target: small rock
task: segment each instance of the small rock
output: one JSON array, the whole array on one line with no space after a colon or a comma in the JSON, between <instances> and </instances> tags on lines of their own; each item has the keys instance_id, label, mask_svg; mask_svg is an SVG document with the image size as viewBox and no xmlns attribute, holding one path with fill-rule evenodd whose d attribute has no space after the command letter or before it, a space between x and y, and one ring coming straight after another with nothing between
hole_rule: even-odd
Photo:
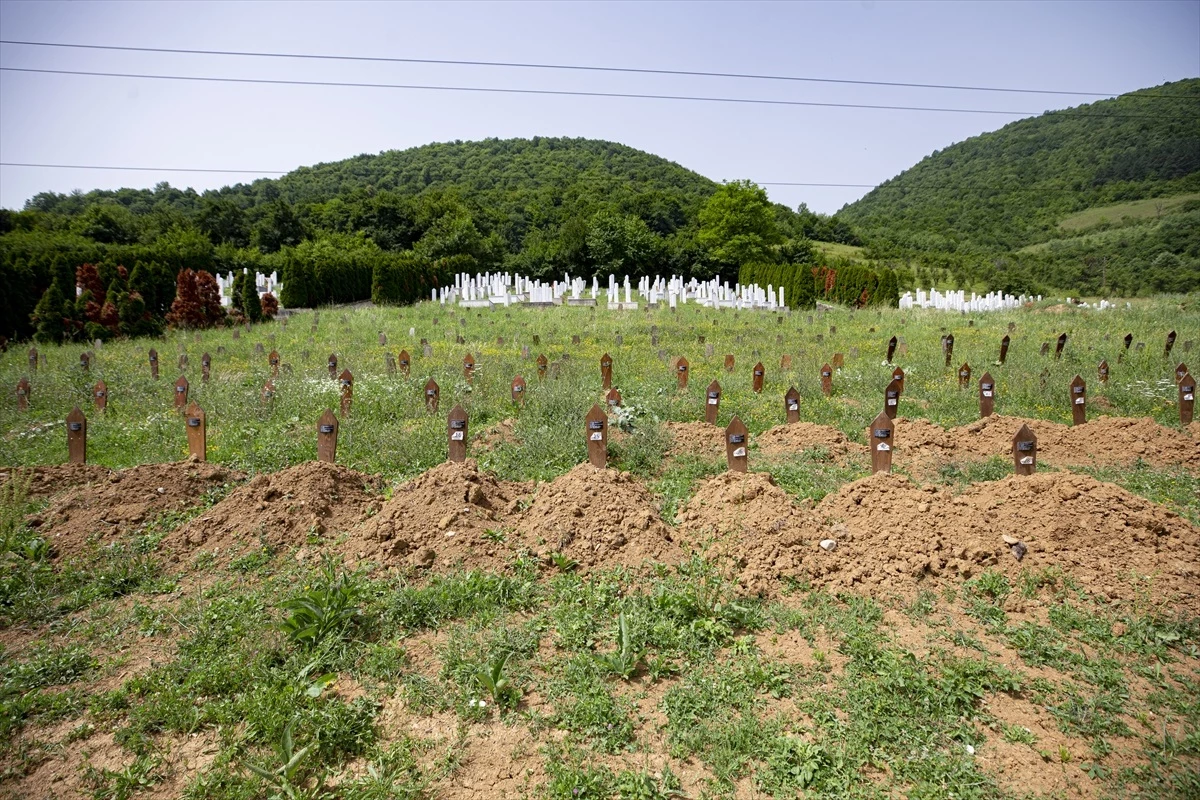
<instances>
[{"instance_id":1,"label":"small rock","mask_svg":"<svg viewBox=\"0 0 1200 800\"><path fill-rule=\"evenodd\" d=\"M1006 534L1002 535L1002 539L1006 545L1010 546L1017 544L1020 540L1017 538Z\"/></svg>"},{"instance_id":2,"label":"small rock","mask_svg":"<svg viewBox=\"0 0 1200 800\"><path fill-rule=\"evenodd\" d=\"M837 546L836 540L832 539L824 539L819 542L819 546L826 551L829 552L836 550Z\"/></svg>"},{"instance_id":3,"label":"small rock","mask_svg":"<svg viewBox=\"0 0 1200 800\"><path fill-rule=\"evenodd\" d=\"M1018 562L1022 561L1027 552L1027 548L1022 542L1018 541L1010 547L1011 552Z\"/></svg>"},{"instance_id":4,"label":"small rock","mask_svg":"<svg viewBox=\"0 0 1200 800\"><path fill-rule=\"evenodd\" d=\"M1116 622L1111 627L1111 635L1114 637L1120 637L1126 634L1127 630L1126 624L1122 622Z\"/></svg>"},{"instance_id":5,"label":"small rock","mask_svg":"<svg viewBox=\"0 0 1200 800\"><path fill-rule=\"evenodd\" d=\"M161 487L157 488L157 493L161 495L166 493L165 492L165 488Z\"/></svg>"},{"instance_id":6,"label":"small rock","mask_svg":"<svg viewBox=\"0 0 1200 800\"><path fill-rule=\"evenodd\" d=\"M922 513L928 512L932 506L927 502L923 502L917 505L917 510Z\"/></svg>"},{"instance_id":7,"label":"small rock","mask_svg":"<svg viewBox=\"0 0 1200 800\"><path fill-rule=\"evenodd\" d=\"M435 550L428 548L423 548L414 554L409 560L411 565L415 567L427 569L433 566L436 556Z\"/></svg>"},{"instance_id":8,"label":"small rock","mask_svg":"<svg viewBox=\"0 0 1200 800\"><path fill-rule=\"evenodd\" d=\"M456 514L455 512L451 512L440 519L437 524L438 529L443 530L447 529L454 521Z\"/></svg>"}]
</instances>

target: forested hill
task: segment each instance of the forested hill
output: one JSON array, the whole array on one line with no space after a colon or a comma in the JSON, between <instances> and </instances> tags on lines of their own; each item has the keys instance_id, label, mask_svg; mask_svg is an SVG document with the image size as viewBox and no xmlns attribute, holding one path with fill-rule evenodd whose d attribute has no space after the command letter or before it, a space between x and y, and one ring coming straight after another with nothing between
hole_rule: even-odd
<instances>
[{"instance_id":1,"label":"forested hill","mask_svg":"<svg viewBox=\"0 0 1200 800\"><path fill-rule=\"evenodd\" d=\"M839 215L857 227L863 236L884 248L965 253L1012 251L1073 233L1058 226L1060 221L1086 209L1135 200L1200 192L1200 79L1189 79L1139 91L1108 100L1013 122L997 131L974 137L936 152L842 210Z\"/></svg>"}]
</instances>

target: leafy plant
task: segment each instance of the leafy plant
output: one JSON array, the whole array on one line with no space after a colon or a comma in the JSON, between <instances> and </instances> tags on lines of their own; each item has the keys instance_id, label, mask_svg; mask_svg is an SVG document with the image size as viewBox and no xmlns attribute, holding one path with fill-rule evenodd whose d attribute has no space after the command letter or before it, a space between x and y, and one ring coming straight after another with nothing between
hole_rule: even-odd
<instances>
[{"instance_id":1,"label":"leafy plant","mask_svg":"<svg viewBox=\"0 0 1200 800\"><path fill-rule=\"evenodd\" d=\"M615 652L598 655L598 661L609 673L617 675L625 680L629 680L637 670L645 654L645 648L636 647L626 615L622 612L618 618L617 647Z\"/></svg>"},{"instance_id":2,"label":"leafy plant","mask_svg":"<svg viewBox=\"0 0 1200 800\"><path fill-rule=\"evenodd\" d=\"M270 796L270 800L317 800L331 796L324 788L326 777L323 771L314 778L305 767L304 761L314 747L310 744L296 750L294 746L293 732L295 724L295 719L286 726L276 752L280 765L273 768L264 767L247 760L243 762L246 768L269 784L274 791Z\"/></svg>"},{"instance_id":3,"label":"leafy plant","mask_svg":"<svg viewBox=\"0 0 1200 800\"><path fill-rule=\"evenodd\" d=\"M552 563L562 572L570 572L575 570L579 564L578 560L573 559L562 553L558 552L552 552L549 557Z\"/></svg>"},{"instance_id":4,"label":"leafy plant","mask_svg":"<svg viewBox=\"0 0 1200 800\"><path fill-rule=\"evenodd\" d=\"M501 708L514 706L519 698L521 693L519 689L513 685L509 677L505 675L505 668L511 653L504 651L495 656L477 670L473 677L475 682L482 690L486 691L496 705Z\"/></svg>"},{"instance_id":5,"label":"leafy plant","mask_svg":"<svg viewBox=\"0 0 1200 800\"><path fill-rule=\"evenodd\" d=\"M282 607L291 613L279 626L292 642L308 649L313 649L331 636L341 634L358 615L357 601L358 589L344 573L327 585L307 591L303 595L284 602Z\"/></svg>"}]
</instances>

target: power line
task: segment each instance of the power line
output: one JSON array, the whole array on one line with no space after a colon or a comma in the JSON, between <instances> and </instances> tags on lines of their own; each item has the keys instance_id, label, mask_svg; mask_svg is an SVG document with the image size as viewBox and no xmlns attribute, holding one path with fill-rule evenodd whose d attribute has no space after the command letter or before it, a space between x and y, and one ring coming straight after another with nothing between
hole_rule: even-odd
<instances>
[{"instance_id":1,"label":"power line","mask_svg":"<svg viewBox=\"0 0 1200 800\"><path fill-rule=\"evenodd\" d=\"M126 46L5 40L0 40L0 44L35 47L79 49L126 52L289 59L466 66L680 76L796 82L983 92L1100 97L1120 96L1122 92L1096 92L1025 88L884 81L746 73L563 64L368 56L353 56L325 54L243 51ZM1190 95L1139 94L1139 97L1162 99L1200 99Z\"/></svg>"},{"instance_id":2,"label":"power line","mask_svg":"<svg viewBox=\"0 0 1200 800\"><path fill-rule=\"evenodd\" d=\"M8 67L0 67L0 72L198 82L379 89L441 91L558 96L712 102L742 104L928 112L980 114L1025 117L1039 115L1039 111L1016 111L943 107L906 106L725 97L561 90L409 84L403 84L227 77L124 73ZM1114 117L1118 115L1102 114L1094 116Z\"/></svg>"},{"instance_id":3,"label":"power line","mask_svg":"<svg viewBox=\"0 0 1200 800\"><path fill-rule=\"evenodd\" d=\"M209 173L230 174L261 174L284 175L287 171L272 170L225 169L209 168L140 167L136 166L90 165L13 162L0 162L0 167L18 167L64 169L126 171L163 172Z\"/></svg>"}]
</instances>

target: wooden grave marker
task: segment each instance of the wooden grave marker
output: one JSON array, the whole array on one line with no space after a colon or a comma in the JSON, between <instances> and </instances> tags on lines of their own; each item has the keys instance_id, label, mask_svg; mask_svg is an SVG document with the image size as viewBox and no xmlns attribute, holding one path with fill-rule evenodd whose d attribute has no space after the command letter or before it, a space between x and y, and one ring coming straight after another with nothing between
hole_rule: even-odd
<instances>
[{"instance_id":1,"label":"wooden grave marker","mask_svg":"<svg viewBox=\"0 0 1200 800\"><path fill-rule=\"evenodd\" d=\"M523 345L521 351L521 358L524 360L529 360L530 356L530 349L528 345Z\"/></svg>"},{"instance_id":2,"label":"wooden grave marker","mask_svg":"<svg viewBox=\"0 0 1200 800\"><path fill-rule=\"evenodd\" d=\"M733 372L735 367L735 358L733 354L726 354L724 358L724 368L726 372Z\"/></svg>"},{"instance_id":3,"label":"wooden grave marker","mask_svg":"<svg viewBox=\"0 0 1200 800\"><path fill-rule=\"evenodd\" d=\"M1183 426L1191 425L1193 418L1196 388L1196 380L1189 373L1185 374L1178 384L1180 421Z\"/></svg>"},{"instance_id":4,"label":"wooden grave marker","mask_svg":"<svg viewBox=\"0 0 1200 800\"><path fill-rule=\"evenodd\" d=\"M532 342L534 346L540 345L540 336L535 333L532 337Z\"/></svg>"},{"instance_id":5,"label":"wooden grave marker","mask_svg":"<svg viewBox=\"0 0 1200 800\"><path fill-rule=\"evenodd\" d=\"M579 335L572 335L571 340L571 345L578 345L582 342Z\"/></svg>"},{"instance_id":6,"label":"wooden grave marker","mask_svg":"<svg viewBox=\"0 0 1200 800\"><path fill-rule=\"evenodd\" d=\"M1069 394L1071 402L1073 420L1072 425L1080 425L1086 423L1086 385L1081 376L1077 375L1070 383Z\"/></svg>"},{"instance_id":7,"label":"wooden grave marker","mask_svg":"<svg viewBox=\"0 0 1200 800\"><path fill-rule=\"evenodd\" d=\"M265 349L262 343L258 341L255 345L254 351L256 355L264 355Z\"/></svg>"},{"instance_id":8,"label":"wooden grave marker","mask_svg":"<svg viewBox=\"0 0 1200 800\"><path fill-rule=\"evenodd\" d=\"M829 333L832 335L836 335L837 333L837 327L832 325L831 325L829 329Z\"/></svg>"},{"instance_id":9,"label":"wooden grave marker","mask_svg":"<svg viewBox=\"0 0 1200 800\"><path fill-rule=\"evenodd\" d=\"M411 357L406 350L401 350L398 357L399 367L400 371L406 378L409 374Z\"/></svg>"},{"instance_id":10,"label":"wooden grave marker","mask_svg":"<svg viewBox=\"0 0 1200 800\"><path fill-rule=\"evenodd\" d=\"M748 431L743 422L735 415L725 430L727 466L730 471L743 473L747 471Z\"/></svg>"},{"instance_id":11,"label":"wooden grave marker","mask_svg":"<svg viewBox=\"0 0 1200 800\"><path fill-rule=\"evenodd\" d=\"M616 388L612 388L606 395L606 403L609 408L622 407L623 399L621 393Z\"/></svg>"},{"instance_id":12,"label":"wooden grave marker","mask_svg":"<svg viewBox=\"0 0 1200 800\"><path fill-rule=\"evenodd\" d=\"M184 414L189 452L189 456L194 457L199 461L203 462L207 460L206 441L206 414L194 400L186 408Z\"/></svg>"},{"instance_id":13,"label":"wooden grave marker","mask_svg":"<svg viewBox=\"0 0 1200 800\"><path fill-rule=\"evenodd\" d=\"M602 380L602 389L606 390L612 388L612 358L607 352L602 355L600 362L600 369Z\"/></svg>"},{"instance_id":14,"label":"wooden grave marker","mask_svg":"<svg viewBox=\"0 0 1200 800\"><path fill-rule=\"evenodd\" d=\"M347 368L339 375L340 397L340 407L339 412L342 417L348 417L351 411L353 392L353 375Z\"/></svg>"},{"instance_id":15,"label":"wooden grave marker","mask_svg":"<svg viewBox=\"0 0 1200 800\"><path fill-rule=\"evenodd\" d=\"M182 409L186 406L188 401L189 383L185 376L181 375L174 384L174 409Z\"/></svg>"},{"instance_id":16,"label":"wooden grave marker","mask_svg":"<svg viewBox=\"0 0 1200 800\"><path fill-rule=\"evenodd\" d=\"M686 389L689 375L689 363L686 358L680 357L676 363L675 369L677 378L677 389L682 390Z\"/></svg>"},{"instance_id":17,"label":"wooden grave marker","mask_svg":"<svg viewBox=\"0 0 1200 800\"><path fill-rule=\"evenodd\" d=\"M1175 343L1177 334L1174 329L1167 334L1163 356L1165 358L1169 357Z\"/></svg>"},{"instance_id":18,"label":"wooden grave marker","mask_svg":"<svg viewBox=\"0 0 1200 800\"><path fill-rule=\"evenodd\" d=\"M74 464L86 464L86 454L87 422L86 418L78 406L75 406L66 418L68 453L68 462Z\"/></svg>"},{"instance_id":19,"label":"wooden grave marker","mask_svg":"<svg viewBox=\"0 0 1200 800\"><path fill-rule=\"evenodd\" d=\"M760 361L754 365L752 372L752 390L756 393L762 393L765 375L765 367Z\"/></svg>"},{"instance_id":20,"label":"wooden grave marker","mask_svg":"<svg viewBox=\"0 0 1200 800\"><path fill-rule=\"evenodd\" d=\"M619 347L623 345L623 335L617 334L615 337L615 344Z\"/></svg>"},{"instance_id":21,"label":"wooden grave marker","mask_svg":"<svg viewBox=\"0 0 1200 800\"><path fill-rule=\"evenodd\" d=\"M468 383L473 383L474 370L476 365L475 360L472 354L468 352L463 359L463 375Z\"/></svg>"},{"instance_id":22,"label":"wooden grave marker","mask_svg":"<svg viewBox=\"0 0 1200 800\"><path fill-rule=\"evenodd\" d=\"M709 424L715 425L717 422L721 393L721 387L718 381L714 380L706 389L705 400L705 421Z\"/></svg>"},{"instance_id":23,"label":"wooden grave marker","mask_svg":"<svg viewBox=\"0 0 1200 800\"><path fill-rule=\"evenodd\" d=\"M330 379L337 379L337 374L338 360L336 354L331 353L327 360L327 367Z\"/></svg>"},{"instance_id":24,"label":"wooden grave marker","mask_svg":"<svg viewBox=\"0 0 1200 800\"><path fill-rule=\"evenodd\" d=\"M1055 359L1059 361L1068 338L1067 333L1061 333L1057 340L1055 351Z\"/></svg>"},{"instance_id":25,"label":"wooden grave marker","mask_svg":"<svg viewBox=\"0 0 1200 800\"><path fill-rule=\"evenodd\" d=\"M960 367L958 371L958 385L960 389L968 387L969 385L971 374L971 369L968 363L964 362Z\"/></svg>"},{"instance_id":26,"label":"wooden grave marker","mask_svg":"<svg viewBox=\"0 0 1200 800\"><path fill-rule=\"evenodd\" d=\"M900 392L903 395L905 383L905 374L903 369L897 366L893 371L891 378L893 381L898 382Z\"/></svg>"},{"instance_id":27,"label":"wooden grave marker","mask_svg":"<svg viewBox=\"0 0 1200 800\"><path fill-rule=\"evenodd\" d=\"M945 360L944 366L949 369L953 355L954 338L953 334L949 334L945 337L943 345Z\"/></svg>"},{"instance_id":28,"label":"wooden grave marker","mask_svg":"<svg viewBox=\"0 0 1200 800\"><path fill-rule=\"evenodd\" d=\"M885 403L884 414L889 419L895 419L898 412L898 403L902 393L901 386L896 380L892 380L885 388Z\"/></svg>"},{"instance_id":29,"label":"wooden grave marker","mask_svg":"<svg viewBox=\"0 0 1200 800\"><path fill-rule=\"evenodd\" d=\"M1032 475L1036 472L1037 438L1029 428L1027 424L1023 424L1013 438L1012 447L1012 453L1014 461L1014 474L1019 475Z\"/></svg>"},{"instance_id":30,"label":"wooden grave marker","mask_svg":"<svg viewBox=\"0 0 1200 800\"><path fill-rule=\"evenodd\" d=\"M317 424L317 438L318 460L329 463L336 463L336 456L339 422L331 409L327 408L320 417Z\"/></svg>"},{"instance_id":31,"label":"wooden grave marker","mask_svg":"<svg viewBox=\"0 0 1200 800\"><path fill-rule=\"evenodd\" d=\"M28 402L31 389L30 384L27 378L22 377L17 384L16 391L18 402L18 411L26 411L28 408Z\"/></svg>"},{"instance_id":32,"label":"wooden grave marker","mask_svg":"<svg viewBox=\"0 0 1200 800\"><path fill-rule=\"evenodd\" d=\"M784 396L784 403L786 419L788 424L799 422L799 401L800 397L798 392L794 387L790 387Z\"/></svg>"},{"instance_id":33,"label":"wooden grave marker","mask_svg":"<svg viewBox=\"0 0 1200 800\"><path fill-rule=\"evenodd\" d=\"M544 381L548 366L548 360L544 354L539 354L536 360L537 369L537 373L539 381Z\"/></svg>"},{"instance_id":34,"label":"wooden grave marker","mask_svg":"<svg viewBox=\"0 0 1200 800\"><path fill-rule=\"evenodd\" d=\"M106 383L100 379L94 386L92 391L94 403L94 407L101 412L105 412L107 407L108 399L108 391Z\"/></svg>"},{"instance_id":35,"label":"wooden grave marker","mask_svg":"<svg viewBox=\"0 0 1200 800\"><path fill-rule=\"evenodd\" d=\"M994 380L989 372L985 372L979 382L979 411L981 419L990 416L994 413L995 394L996 393Z\"/></svg>"},{"instance_id":36,"label":"wooden grave marker","mask_svg":"<svg viewBox=\"0 0 1200 800\"><path fill-rule=\"evenodd\" d=\"M395 374L396 370L396 364L395 359L391 353L384 353L385 369L385 373L390 376Z\"/></svg>"},{"instance_id":37,"label":"wooden grave marker","mask_svg":"<svg viewBox=\"0 0 1200 800\"><path fill-rule=\"evenodd\" d=\"M273 400L276 393L276 388L273 381L269 380L264 383L260 393L260 402L270 404Z\"/></svg>"},{"instance_id":38,"label":"wooden grave marker","mask_svg":"<svg viewBox=\"0 0 1200 800\"><path fill-rule=\"evenodd\" d=\"M593 405L585 420L585 434L587 442L588 460L592 466L601 469L605 469L607 465L607 434L608 422L606 414L598 405Z\"/></svg>"},{"instance_id":39,"label":"wooden grave marker","mask_svg":"<svg viewBox=\"0 0 1200 800\"><path fill-rule=\"evenodd\" d=\"M211 376L211 357L206 351L202 356L201 362L202 368L202 381L207 382Z\"/></svg>"},{"instance_id":40,"label":"wooden grave marker","mask_svg":"<svg viewBox=\"0 0 1200 800\"><path fill-rule=\"evenodd\" d=\"M898 341L896 336L892 336L888 341L886 355L886 363L891 364L894 356Z\"/></svg>"},{"instance_id":41,"label":"wooden grave marker","mask_svg":"<svg viewBox=\"0 0 1200 800\"><path fill-rule=\"evenodd\" d=\"M1144 351L1145 347L1145 342L1137 342L1135 345L1135 352L1140 352Z\"/></svg>"},{"instance_id":42,"label":"wooden grave marker","mask_svg":"<svg viewBox=\"0 0 1200 800\"><path fill-rule=\"evenodd\" d=\"M385 333L381 331L378 335L378 344L381 346L386 346L387 342L387 337Z\"/></svg>"},{"instance_id":43,"label":"wooden grave marker","mask_svg":"<svg viewBox=\"0 0 1200 800\"><path fill-rule=\"evenodd\" d=\"M38 368L38 351L35 346L28 351L28 363L31 371L36 372Z\"/></svg>"},{"instance_id":44,"label":"wooden grave marker","mask_svg":"<svg viewBox=\"0 0 1200 800\"><path fill-rule=\"evenodd\" d=\"M236 328L232 330L231 337L234 340L240 340L240 331ZM315 323L312 327L311 332L315 334L316 332L316 327Z\"/></svg>"},{"instance_id":45,"label":"wooden grave marker","mask_svg":"<svg viewBox=\"0 0 1200 800\"><path fill-rule=\"evenodd\" d=\"M91 359L89 352L85 352L80 354L80 365L83 371L90 371Z\"/></svg>"},{"instance_id":46,"label":"wooden grave marker","mask_svg":"<svg viewBox=\"0 0 1200 800\"><path fill-rule=\"evenodd\" d=\"M894 444L894 424L891 418L885 413L880 413L873 421L870 426L870 443L872 466L872 473L885 472L891 472L892 456Z\"/></svg>"},{"instance_id":47,"label":"wooden grave marker","mask_svg":"<svg viewBox=\"0 0 1200 800\"><path fill-rule=\"evenodd\" d=\"M440 386L431 378L425 385L423 392L427 412L435 414L438 408L440 393Z\"/></svg>"},{"instance_id":48,"label":"wooden grave marker","mask_svg":"<svg viewBox=\"0 0 1200 800\"><path fill-rule=\"evenodd\" d=\"M276 350L272 350L268 356L268 362L271 372L271 377L274 378L279 376L280 356Z\"/></svg>"},{"instance_id":49,"label":"wooden grave marker","mask_svg":"<svg viewBox=\"0 0 1200 800\"><path fill-rule=\"evenodd\" d=\"M820 379L822 392L826 397L831 396L832 390L832 367L827 363L820 368Z\"/></svg>"},{"instance_id":50,"label":"wooden grave marker","mask_svg":"<svg viewBox=\"0 0 1200 800\"><path fill-rule=\"evenodd\" d=\"M157 351L153 348L149 350L148 357L152 379L158 380L159 376L159 360Z\"/></svg>"},{"instance_id":51,"label":"wooden grave marker","mask_svg":"<svg viewBox=\"0 0 1200 800\"><path fill-rule=\"evenodd\" d=\"M780 364L780 370L785 371L791 369L793 361L792 355L788 354L781 355Z\"/></svg>"},{"instance_id":52,"label":"wooden grave marker","mask_svg":"<svg viewBox=\"0 0 1200 800\"><path fill-rule=\"evenodd\" d=\"M513 402L523 406L525 402L526 383L522 376L516 375L512 381L510 389L510 395Z\"/></svg>"},{"instance_id":53,"label":"wooden grave marker","mask_svg":"<svg viewBox=\"0 0 1200 800\"><path fill-rule=\"evenodd\" d=\"M448 460L460 463L466 460L466 440L468 429L468 418L466 413L460 405L456 405L451 411L448 416L447 430L448 434Z\"/></svg>"},{"instance_id":54,"label":"wooden grave marker","mask_svg":"<svg viewBox=\"0 0 1200 800\"><path fill-rule=\"evenodd\" d=\"M1049 351L1050 343L1048 342L1043 342L1040 349L1040 355L1044 357L1048 355Z\"/></svg>"},{"instance_id":55,"label":"wooden grave marker","mask_svg":"<svg viewBox=\"0 0 1200 800\"><path fill-rule=\"evenodd\" d=\"M1109 366L1107 360L1102 360L1098 366L1098 378L1101 383L1107 383L1109 378Z\"/></svg>"},{"instance_id":56,"label":"wooden grave marker","mask_svg":"<svg viewBox=\"0 0 1200 800\"><path fill-rule=\"evenodd\" d=\"M1175 367L1175 378L1177 383L1179 383L1185 375L1189 373L1189 369L1185 363L1181 362Z\"/></svg>"},{"instance_id":57,"label":"wooden grave marker","mask_svg":"<svg viewBox=\"0 0 1200 800\"><path fill-rule=\"evenodd\" d=\"M840 352L835 352L833 356L832 363L833 368L839 370L844 368L844 355Z\"/></svg>"},{"instance_id":58,"label":"wooden grave marker","mask_svg":"<svg viewBox=\"0 0 1200 800\"><path fill-rule=\"evenodd\" d=\"M1009 336L1005 335L1001 340L998 363L1000 365L1004 365L1007 355L1011 340Z\"/></svg>"}]
</instances>

